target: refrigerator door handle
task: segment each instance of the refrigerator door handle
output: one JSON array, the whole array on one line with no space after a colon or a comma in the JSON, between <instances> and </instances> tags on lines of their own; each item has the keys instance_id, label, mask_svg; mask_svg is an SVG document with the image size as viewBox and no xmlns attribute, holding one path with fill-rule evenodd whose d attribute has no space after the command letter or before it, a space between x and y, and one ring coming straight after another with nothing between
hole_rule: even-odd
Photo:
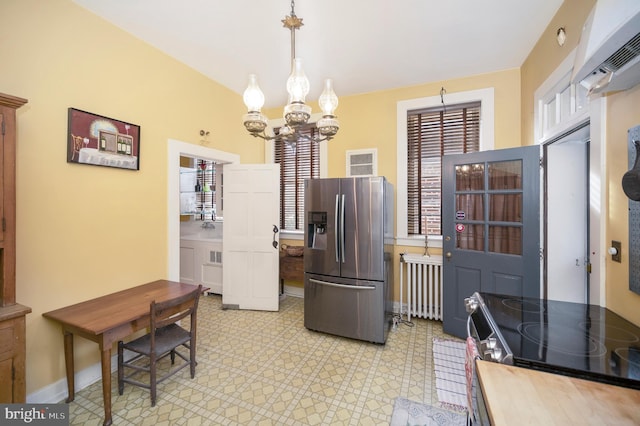
<instances>
[{"instance_id":1,"label":"refrigerator door handle","mask_svg":"<svg viewBox=\"0 0 640 426\"><path fill-rule=\"evenodd\" d=\"M363 286L349 285L333 283L314 279L309 279L309 282L316 283L314 284L324 285L332 287L361 290L374 290L376 286Z\"/></svg>"},{"instance_id":2,"label":"refrigerator door handle","mask_svg":"<svg viewBox=\"0 0 640 426\"><path fill-rule=\"evenodd\" d=\"M344 225L345 219L345 196L346 195L342 194L341 205L341 214L340 223L341 221L340 228L341 226L340 233L340 242L341 246L340 250L343 264L346 260L345 255L345 223Z\"/></svg>"},{"instance_id":3,"label":"refrigerator door handle","mask_svg":"<svg viewBox=\"0 0 640 426\"><path fill-rule=\"evenodd\" d=\"M336 194L335 209L335 213L334 217L335 219L335 231L334 235L335 249L335 260L337 264L339 261L339 194Z\"/></svg>"}]
</instances>

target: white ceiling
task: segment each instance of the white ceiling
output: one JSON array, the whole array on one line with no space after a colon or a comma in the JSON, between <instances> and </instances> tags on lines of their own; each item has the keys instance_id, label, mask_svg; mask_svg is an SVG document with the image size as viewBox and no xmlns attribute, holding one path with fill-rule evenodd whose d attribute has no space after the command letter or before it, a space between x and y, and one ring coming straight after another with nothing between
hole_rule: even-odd
<instances>
[{"instance_id":1,"label":"white ceiling","mask_svg":"<svg viewBox=\"0 0 640 426\"><path fill-rule=\"evenodd\" d=\"M437 81L450 79L520 67L564 0L395 0L297 0L294 12L305 24L296 34L296 56L301 58L312 88L307 100L316 100L321 92L324 78L333 78L338 97ZM290 0L72 0L78 4L241 95L247 84L248 75L255 72L266 98L266 107L286 104L286 82L290 69L290 32L279 22L292 11Z\"/></svg>"}]
</instances>

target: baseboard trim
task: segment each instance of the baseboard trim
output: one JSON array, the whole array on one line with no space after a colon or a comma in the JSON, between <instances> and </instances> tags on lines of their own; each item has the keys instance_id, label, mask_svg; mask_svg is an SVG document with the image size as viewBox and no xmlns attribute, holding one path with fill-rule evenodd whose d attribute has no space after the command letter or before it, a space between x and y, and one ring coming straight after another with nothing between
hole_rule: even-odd
<instances>
[{"instance_id":1,"label":"baseboard trim","mask_svg":"<svg viewBox=\"0 0 640 426\"><path fill-rule=\"evenodd\" d=\"M284 287L284 294L288 296L296 297L300 298L304 298L304 288L295 286L290 286L285 284Z\"/></svg>"},{"instance_id":2,"label":"baseboard trim","mask_svg":"<svg viewBox=\"0 0 640 426\"><path fill-rule=\"evenodd\" d=\"M29 403L58 403L66 400L68 395L68 389L66 377L33 392L27 395L26 401ZM76 393L96 382L101 380L102 376L101 371L101 364L98 362L75 374L75 389ZM111 373L117 371L117 355L113 355L111 359Z\"/></svg>"}]
</instances>

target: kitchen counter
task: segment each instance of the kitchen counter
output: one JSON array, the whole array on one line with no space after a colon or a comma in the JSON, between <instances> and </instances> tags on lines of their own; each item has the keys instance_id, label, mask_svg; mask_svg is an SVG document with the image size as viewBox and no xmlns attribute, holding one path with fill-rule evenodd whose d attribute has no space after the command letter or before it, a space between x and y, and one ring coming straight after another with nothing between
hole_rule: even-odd
<instances>
[{"instance_id":1,"label":"kitchen counter","mask_svg":"<svg viewBox=\"0 0 640 426\"><path fill-rule=\"evenodd\" d=\"M591 425L613 424L618 425L640 425L640 391L621 387L518 367L478 360L475 367L492 425L566 425L570 424Z\"/></svg>"},{"instance_id":2,"label":"kitchen counter","mask_svg":"<svg viewBox=\"0 0 640 426\"><path fill-rule=\"evenodd\" d=\"M216 243L222 243L222 239L219 234L207 234L207 231L203 231L198 233L192 234L181 235L180 238L181 240L196 241L202 241Z\"/></svg>"}]
</instances>

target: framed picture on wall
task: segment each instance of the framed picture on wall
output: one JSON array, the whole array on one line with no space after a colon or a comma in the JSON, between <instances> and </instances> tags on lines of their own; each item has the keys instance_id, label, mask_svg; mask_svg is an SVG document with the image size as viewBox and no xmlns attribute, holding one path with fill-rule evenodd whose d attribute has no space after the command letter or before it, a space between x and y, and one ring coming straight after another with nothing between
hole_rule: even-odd
<instances>
[{"instance_id":1,"label":"framed picture on wall","mask_svg":"<svg viewBox=\"0 0 640 426\"><path fill-rule=\"evenodd\" d=\"M68 117L67 163L75 163L120 168L132 170L140 170L140 126L73 108L68 108Z\"/></svg>"}]
</instances>

